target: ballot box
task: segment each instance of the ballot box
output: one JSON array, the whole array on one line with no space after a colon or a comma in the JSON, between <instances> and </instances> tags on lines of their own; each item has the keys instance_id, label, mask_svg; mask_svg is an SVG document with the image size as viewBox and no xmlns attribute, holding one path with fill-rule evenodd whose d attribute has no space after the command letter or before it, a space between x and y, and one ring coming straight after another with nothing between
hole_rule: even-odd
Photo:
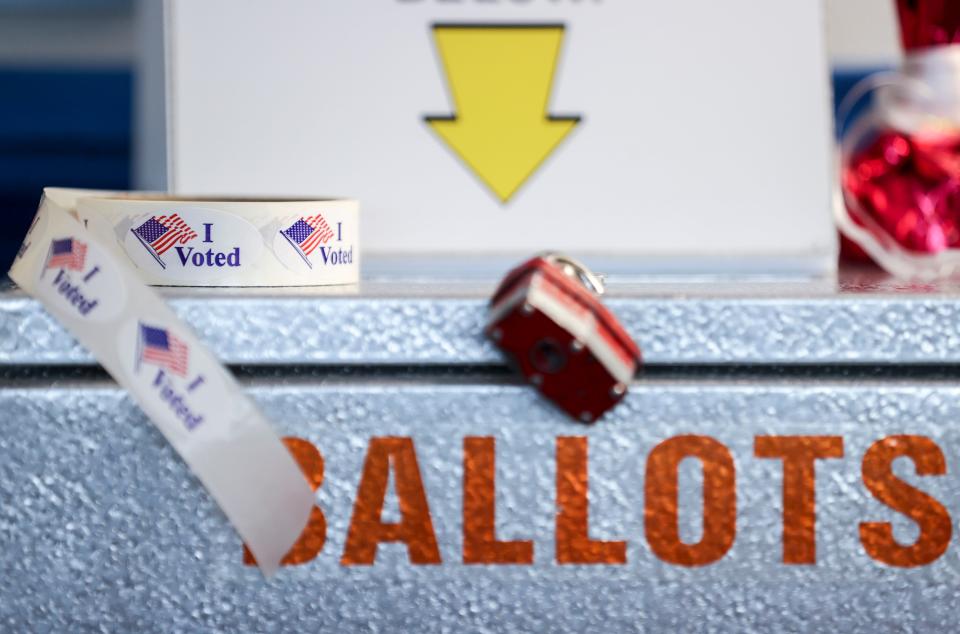
<instances>
[{"instance_id":1,"label":"ballot box","mask_svg":"<svg viewBox=\"0 0 960 634\"><path fill-rule=\"evenodd\" d=\"M481 332L495 279L453 273L432 280L378 268L372 259L361 285L323 289L166 289L168 302L230 368L287 441L315 490L318 509L280 571L267 581L250 560L239 537L181 460L133 403L35 301L9 286L0 291L0 622L3 630L224 631L307 630L346 631L936 631L954 627L960 582L954 526L960 509L957 475L960 409L960 286L899 284L875 273L843 272L838 281L785 278L690 279L685 277L609 279L606 301L644 351L645 365L622 404L592 426L573 422L514 376Z\"/></svg>"}]
</instances>

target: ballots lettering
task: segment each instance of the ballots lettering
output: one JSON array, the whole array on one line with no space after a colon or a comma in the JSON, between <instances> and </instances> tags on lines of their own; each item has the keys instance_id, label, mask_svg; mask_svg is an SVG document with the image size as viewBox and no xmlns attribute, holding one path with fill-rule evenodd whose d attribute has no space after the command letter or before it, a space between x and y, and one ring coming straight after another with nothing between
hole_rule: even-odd
<instances>
[{"instance_id":1,"label":"ballots lettering","mask_svg":"<svg viewBox=\"0 0 960 634\"><path fill-rule=\"evenodd\" d=\"M592 508L591 470L605 468L603 455L593 456L587 436L557 436L554 440L550 505L508 509L529 516L540 512L552 519L548 523L530 522L531 526L551 526L552 533L498 533L498 503L514 487L529 487L531 483L504 476L516 472L519 456L500 446L494 436L464 436L461 445L424 474L413 437L371 436L362 461L338 451L324 456L319 447L303 437L284 439L313 489L341 490L343 477L355 484L352 504L331 506L344 515L342 522L330 522L331 507L317 508L281 565L301 565L321 557L344 566L375 566L380 549L401 546L413 566L451 563L518 566L539 564L617 566L658 560L669 565L698 568L713 565L727 558L739 534L762 531L741 548L759 545L769 551L767 560L787 566L830 565L839 554L837 546L818 553L818 541L825 531L852 530L860 538L842 542L860 559L893 568L917 568L939 561L951 546L954 522L949 506L935 496L935 480L949 475L945 453L932 438L907 433L877 438L862 455L848 455L843 435L756 435L752 451L735 456L728 444L710 436L685 434L666 438L642 450L638 467L621 474L639 509L643 525L639 533L626 518L637 513L619 503ZM865 493L886 507L887 517L873 505L861 504L859 517L845 512L852 527L818 526L817 471L859 472ZM681 477L681 465L690 459L703 473L695 505L702 527L697 541L684 540L680 528L682 490L690 484ZM737 509L743 487L772 487L776 497L766 502L778 523L744 522ZM754 481L737 472L750 460L771 461L780 482ZM891 512L913 522L918 529L910 539L894 534ZM439 485L461 496L454 513L435 495ZM893 467L897 460L912 464L915 483L905 481ZM328 527L345 531L340 539L328 540ZM604 526L605 539L594 535L594 526ZM359 464L359 476L342 468ZM514 468L497 467L506 458ZM386 511L399 507L399 519ZM426 487L424 475L433 480L433 487ZM339 545L333 553L325 544Z\"/></svg>"}]
</instances>

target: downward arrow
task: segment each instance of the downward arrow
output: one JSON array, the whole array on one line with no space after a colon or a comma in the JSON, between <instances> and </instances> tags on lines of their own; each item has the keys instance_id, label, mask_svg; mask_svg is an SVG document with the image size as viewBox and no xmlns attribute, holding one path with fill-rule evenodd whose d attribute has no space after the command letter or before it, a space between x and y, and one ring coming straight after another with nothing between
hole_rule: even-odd
<instances>
[{"instance_id":1,"label":"downward arrow","mask_svg":"<svg viewBox=\"0 0 960 634\"><path fill-rule=\"evenodd\" d=\"M435 25L434 34L454 103L455 116L426 116L428 124L502 202L507 202L577 124L581 118L548 116L547 111L555 68L564 32L564 25Z\"/></svg>"}]
</instances>

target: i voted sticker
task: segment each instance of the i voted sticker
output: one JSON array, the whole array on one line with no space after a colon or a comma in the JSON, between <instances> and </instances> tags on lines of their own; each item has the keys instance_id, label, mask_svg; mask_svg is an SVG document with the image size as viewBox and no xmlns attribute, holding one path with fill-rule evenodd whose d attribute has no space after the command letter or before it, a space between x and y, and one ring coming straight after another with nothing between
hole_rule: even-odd
<instances>
[{"instance_id":1,"label":"i voted sticker","mask_svg":"<svg viewBox=\"0 0 960 634\"><path fill-rule=\"evenodd\" d=\"M173 420L172 424L163 425L162 430L172 442L178 443L183 451L194 440L209 441L218 437L228 437L233 425L249 410L249 405L243 398L225 402L221 396L229 391L224 382L222 368L206 355L198 354L189 337L166 324L148 317L131 320L120 329L118 339L118 353L124 368L133 383L139 386L143 399L140 405L156 420Z\"/></svg>"},{"instance_id":2,"label":"i voted sticker","mask_svg":"<svg viewBox=\"0 0 960 634\"><path fill-rule=\"evenodd\" d=\"M122 310L126 302L126 291L122 278L97 244L73 234L64 234L46 239L38 247L46 247L46 254L42 261L36 284L36 293L48 300L58 311L66 316L86 320L102 322L114 319Z\"/></svg>"},{"instance_id":3,"label":"i voted sticker","mask_svg":"<svg viewBox=\"0 0 960 634\"><path fill-rule=\"evenodd\" d=\"M292 271L298 272L317 271L352 266L354 262L353 236L349 235L340 221L334 222L328 220L328 214L319 211L289 216L281 221L273 237L273 251L282 264Z\"/></svg>"},{"instance_id":4,"label":"i voted sticker","mask_svg":"<svg viewBox=\"0 0 960 634\"><path fill-rule=\"evenodd\" d=\"M254 267L263 249L262 239L256 228L243 218L210 208L180 208L175 211L144 214L118 228L122 233L122 246L138 268L158 273L175 280L187 282L212 279L234 273L241 273Z\"/></svg>"}]
</instances>

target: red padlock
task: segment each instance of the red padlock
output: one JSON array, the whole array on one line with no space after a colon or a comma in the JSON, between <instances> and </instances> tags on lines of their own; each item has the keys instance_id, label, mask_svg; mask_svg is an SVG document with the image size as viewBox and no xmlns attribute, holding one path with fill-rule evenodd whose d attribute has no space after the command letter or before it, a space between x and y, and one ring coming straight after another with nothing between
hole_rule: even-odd
<instances>
[{"instance_id":1,"label":"red padlock","mask_svg":"<svg viewBox=\"0 0 960 634\"><path fill-rule=\"evenodd\" d=\"M485 332L503 352L510 356L523 375L544 395L572 417L586 423L594 422L622 399L641 362L641 351L612 314L598 299L603 290L602 282L580 263L565 256L546 254L527 261L508 273L492 298Z\"/></svg>"}]
</instances>

